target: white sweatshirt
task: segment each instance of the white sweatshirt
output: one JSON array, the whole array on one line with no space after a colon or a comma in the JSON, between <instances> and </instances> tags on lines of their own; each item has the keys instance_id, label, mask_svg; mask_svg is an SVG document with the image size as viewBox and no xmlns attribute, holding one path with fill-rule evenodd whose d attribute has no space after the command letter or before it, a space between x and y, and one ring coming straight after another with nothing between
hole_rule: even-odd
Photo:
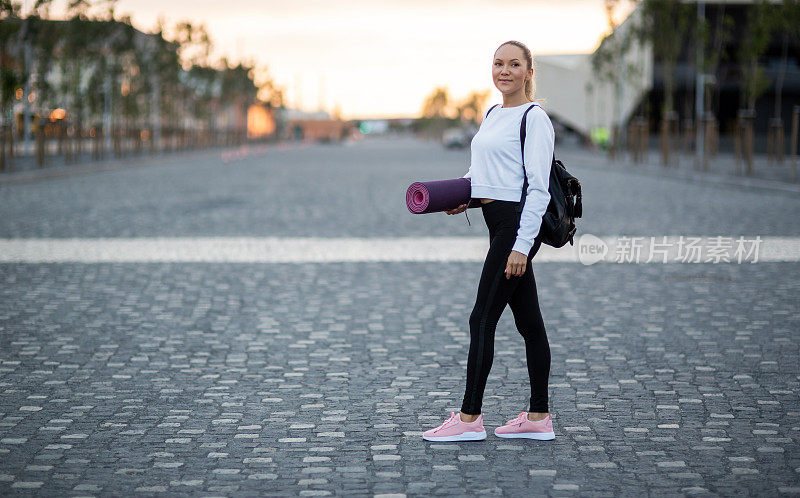
<instances>
[{"instance_id":1,"label":"white sweatshirt","mask_svg":"<svg viewBox=\"0 0 800 498\"><path fill-rule=\"evenodd\" d=\"M471 178L471 197L520 202L522 192L523 172L520 142L520 127L522 116L526 109L535 104L528 103L506 108L499 105L492 109L481 124L471 143L471 164L465 178ZM554 149L554 129L546 112L536 104L528 113L526 119L526 137L524 151L524 163L528 178L528 188L515 243L512 249L524 254L528 254L540 229L542 218L550 201L549 178Z\"/></svg>"}]
</instances>

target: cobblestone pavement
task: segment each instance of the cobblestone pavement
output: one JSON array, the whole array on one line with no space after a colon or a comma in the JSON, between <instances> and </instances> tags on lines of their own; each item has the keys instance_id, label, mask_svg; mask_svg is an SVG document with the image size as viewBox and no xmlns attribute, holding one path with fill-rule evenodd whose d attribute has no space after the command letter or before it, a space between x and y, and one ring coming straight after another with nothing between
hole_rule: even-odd
<instances>
[{"instance_id":1,"label":"cobblestone pavement","mask_svg":"<svg viewBox=\"0 0 800 498\"><path fill-rule=\"evenodd\" d=\"M482 264L476 262L273 264L188 263L0 264L0 495L93 496L185 494L213 496L534 495L800 495L800 358L797 263L717 264L612 264L536 263L534 269L553 356L550 387L556 439L551 442L490 438L480 443L428 443L419 432L440 423L460 406L469 336L467 324ZM465 153L443 151L431 144L403 140L280 152L221 166L215 158L0 187L0 237L275 235L354 236L482 234L486 229L477 210L470 228L461 217L409 215L396 199L413 179L463 175ZM601 236L618 234L799 235L797 195L610 172L568 164L585 184L586 214L580 229ZM498 325L495 359L484 402L487 432L524 410L529 393L523 343L507 311Z\"/></svg>"},{"instance_id":2,"label":"cobblestone pavement","mask_svg":"<svg viewBox=\"0 0 800 498\"><path fill-rule=\"evenodd\" d=\"M219 154L195 154L190 162L177 163L170 157L161 165L12 185L0 185L0 237L138 237L161 236L391 236L482 235L487 232L478 208L469 210L471 227L463 215L410 215L404 204L406 188L414 181L464 176L470 163L467 151L448 151L434 143L399 139L372 141L351 146L331 145L292 150L279 150L222 165ZM678 178L638 175L590 166L594 156L559 148L567 168L581 178L585 213L580 225L582 232L600 235L800 235L800 195L781 191L756 190Z\"/></svg>"},{"instance_id":3,"label":"cobblestone pavement","mask_svg":"<svg viewBox=\"0 0 800 498\"><path fill-rule=\"evenodd\" d=\"M800 178L797 163L795 164L793 173L792 156L788 154L784 156L784 161L771 160L765 152L758 152L753 159L753 166L751 174L745 174L746 166L743 159L738 161L732 151L733 145L732 143L726 147L732 152L721 152L715 157L709 159L705 170L695 168L695 159L694 152L689 153L685 152L680 154L679 157L672 155L670 170L697 173L701 175L728 177L736 177L740 179L767 180L777 181L796 185ZM651 149L646 159L635 163L631 154L626 151L615 159L615 162L628 165L638 169L648 169L665 170L659 150Z\"/></svg>"}]
</instances>

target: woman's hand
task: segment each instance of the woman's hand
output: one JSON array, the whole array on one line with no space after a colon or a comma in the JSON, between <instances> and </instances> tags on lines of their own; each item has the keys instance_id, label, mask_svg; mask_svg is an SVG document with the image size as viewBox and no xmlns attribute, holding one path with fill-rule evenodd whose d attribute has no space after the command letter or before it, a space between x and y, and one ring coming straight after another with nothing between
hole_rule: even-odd
<instances>
[{"instance_id":1,"label":"woman's hand","mask_svg":"<svg viewBox=\"0 0 800 498\"><path fill-rule=\"evenodd\" d=\"M458 207L448 211L445 211L446 214L451 215L458 214L466 210L467 208L467 204L463 204L459 206Z\"/></svg>"},{"instance_id":2,"label":"woman's hand","mask_svg":"<svg viewBox=\"0 0 800 498\"><path fill-rule=\"evenodd\" d=\"M523 275L526 269L527 261L527 256L517 251L512 250L508 258L505 273L507 280L512 276L519 276Z\"/></svg>"}]
</instances>

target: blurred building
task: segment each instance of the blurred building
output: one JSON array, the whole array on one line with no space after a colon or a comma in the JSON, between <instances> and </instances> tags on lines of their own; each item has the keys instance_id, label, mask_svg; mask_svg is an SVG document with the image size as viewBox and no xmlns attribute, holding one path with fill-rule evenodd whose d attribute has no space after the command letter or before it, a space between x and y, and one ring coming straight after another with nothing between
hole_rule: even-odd
<instances>
[{"instance_id":1,"label":"blurred building","mask_svg":"<svg viewBox=\"0 0 800 498\"><path fill-rule=\"evenodd\" d=\"M247 115L247 137L251 139L263 138L272 135L276 130L276 122L274 116L273 107L262 104L253 104L248 108Z\"/></svg>"},{"instance_id":2,"label":"blurred building","mask_svg":"<svg viewBox=\"0 0 800 498\"><path fill-rule=\"evenodd\" d=\"M323 142L340 141L350 135L353 129L353 123L334 118L324 111L307 112L296 109L285 109L283 116L284 124L281 138L293 140L305 140Z\"/></svg>"},{"instance_id":3,"label":"blurred building","mask_svg":"<svg viewBox=\"0 0 800 498\"><path fill-rule=\"evenodd\" d=\"M661 119L661 103L664 97L664 71L658 54L647 44L635 42L627 45L618 64L618 74L623 74L618 90L612 81L601 79L592 66L592 54L540 55L536 57L536 97L544 99L543 105L554 120L586 137L595 129L611 129L614 123L626 124L636 115L649 120L652 130ZM710 101L705 106L716 119L723 134L730 134L735 126L738 112L743 106L744 79L739 54L746 37L748 11L755 6L756 0L704 1L704 15L709 28L713 30L720 16L725 15L732 21L729 37L723 45L719 66L709 78L714 83ZM793 106L800 105L800 45L796 39L788 37L788 47L784 46L784 33L777 31L772 34L767 52L759 59L769 86L756 102L755 130L762 143L774 114L777 81L783 70L781 114L784 124L791 119ZM687 37L680 51L674 73L674 107L680 122L695 117L695 93L697 77L695 36ZM625 38L641 19L641 3L603 44L612 44ZM687 3L696 5L698 0L683 0ZM784 50L789 54L784 65Z\"/></svg>"}]
</instances>

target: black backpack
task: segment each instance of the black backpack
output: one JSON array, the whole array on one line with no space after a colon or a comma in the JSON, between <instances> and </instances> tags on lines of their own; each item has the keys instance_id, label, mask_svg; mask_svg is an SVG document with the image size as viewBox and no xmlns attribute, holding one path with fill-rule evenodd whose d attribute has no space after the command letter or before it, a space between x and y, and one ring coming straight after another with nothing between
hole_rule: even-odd
<instances>
[{"instance_id":1,"label":"black backpack","mask_svg":"<svg viewBox=\"0 0 800 498\"><path fill-rule=\"evenodd\" d=\"M567 172L562 162L556 159L554 153L550 171L549 184L549 191L551 198L543 217L539 233L536 238L543 243L558 248L562 247L568 242L574 246L573 237L576 231L576 227L574 219L582 217L582 199L581 186L579 180ZM523 115L520 127L520 140L522 152L523 179L524 177L521 199L518 204L517 211L522 212L525 202L528 184L527 175L524 163L524 146L526 134L526 120L527 114L536 104L532 104ZM486 117L491 111L496 105L487 110Z\"/></svg>"}]
</instances>

